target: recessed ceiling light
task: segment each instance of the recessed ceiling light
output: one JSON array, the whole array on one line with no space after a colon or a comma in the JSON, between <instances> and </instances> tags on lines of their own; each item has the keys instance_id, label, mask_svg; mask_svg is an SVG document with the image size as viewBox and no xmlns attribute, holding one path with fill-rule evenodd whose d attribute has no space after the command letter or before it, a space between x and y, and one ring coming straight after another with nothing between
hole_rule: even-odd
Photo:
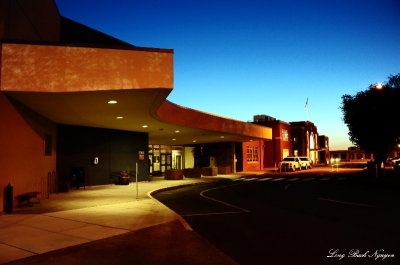
<instances>
[{"instance_id":1,"label":"recessed ceiling light","mask_svg":"<svg viewBox=\"0 0 400 265\"><path fill-rule=\"evenodd\" d=\"M149 126L147 125L143 125L142 128L147 128Z\"/></svg>"},{"instance_id":2,"label":"recessed ceiling light","mask_svg":"<svg viewBox=\"0 0 400 265\"><path fill-rule=\"evenodd\" d=\"M176 141L175 137L174 139L173 137L172 141Z\"/></svg>"},{"instance_id":3,"label":"recessed ceiling light","mask_svg":"<svg viewBox=\"0 0 400 265\"><path fill-rule=\"evenodd\" d=\"M179 133L180 131L179 130L175 130L175 133Z\"/></svg>"},{"instance_id":4,"label":"recessed ceiling light","mask_svg":"<svg viewBox=\"0 0 400 265\"><path fill-rule=\"evenodd\" d=\"M116 119L123 119L123 117L121 116L117 116Z\"/></svg>"},{"instance_id":5,"label":"recessed ceiling light","mask_svg":"<svg viewBox=\"0 0 400 265\"><path fill-rule=\"evenodd\" d=\"M194 143L198 141L196 140L191 141L194 142Z\"/></svg>"},{"instance_id":6,"label":"recessed ceiling light","mask_svg":"<svg viewBox=\"0 0 400 265\"><path fill-rule=\"evenodd\" d=\"M108 104L117 104L117 101L115 100L110 100L109 99Z\"/></svg>"},{"instance_id":7,"label":"recessed ceiling light","mask_svg":"<svg viewBox=\"0 0 400 265\"><path fill-rule=\"evenodd\" d=\"M220 136L221 139L225 138L225 136Z\"/></svg>"}]
</instances>

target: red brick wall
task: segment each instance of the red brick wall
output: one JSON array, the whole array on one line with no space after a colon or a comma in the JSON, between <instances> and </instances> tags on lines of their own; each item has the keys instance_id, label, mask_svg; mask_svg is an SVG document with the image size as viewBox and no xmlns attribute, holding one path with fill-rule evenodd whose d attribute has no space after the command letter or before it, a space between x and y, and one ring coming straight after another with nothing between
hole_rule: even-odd
<instances>
[{"instance_id":1,"label":"red brick wall","mask_svg":"<svg viewBox=\"0 0 400 265\"><path fill-rule=\"evenodd\" d=\"M263 152L261 146L262 148L262 141L252 141L250 142L243 142L243 171L256 171L261 169L262 154L261 153ZM257 162L251 161L253 162L248 162L247 159L247 147L249 146L254 146L258 147L258 160Z\"/></svg>"},{"instance_id":2,"label":"red brick wall","mask_svg":"<svg viewBox=\"0 0 400 265\"><path fill-rule=\"evenodd\" d=\"M289 155L292 155L291 140L291 128L289 124L282 122L275 122L268 125L272 127L272 141L264 141L264 152L266 157L264 160L264 168L274 167L282 160L283 154L283 149L289 149ZM283 141L282 129L287 130L288 134L288 141Z\"/></svg>"},{"instance_id":3,"label":"red brick wall","mask_svg":"<svg viewBox=\"0 0 400 265\"><path fill-rule=\"evenodd\" d=\"M275 146L276 158L276 162L278 163L282 160L283 156L283 149L288 149L289 151L289 155L293 155L291 145L291 128L289 124L285 123L279 123L279 125L277 129L276 148ZM288 139L286 142L283 138L282 131L283 129L287 130L288 134Z\"/></svg>"}]
</instances>

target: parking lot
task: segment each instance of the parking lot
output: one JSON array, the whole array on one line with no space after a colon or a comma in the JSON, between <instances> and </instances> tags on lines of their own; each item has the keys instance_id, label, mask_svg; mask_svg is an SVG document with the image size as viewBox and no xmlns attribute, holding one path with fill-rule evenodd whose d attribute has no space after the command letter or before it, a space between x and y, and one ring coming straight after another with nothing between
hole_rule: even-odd
<instances>
[{"instance_id":1,"label":"parking lot","mask_svg":"<svg viewBox=\"0 0 400 265\"><path fill-rule=\"evenodd\" d=\"M240 264L258 264L262 262L276 264L354 264L375 264L375 252L395 256L384 260L384 264L398 264L400 237L398 210L399 192L399 180L393 171L388 171L384 178L378 179L368 172L359 169L337 168L332 171L332 167L316 167L312 169L286 173L270 172L260 175L251 175L204 186L190 187L158 194L156 198L184 217L194 230L199 233L225 253L233 258ZM352 259L350 254L352 250L368 254L365 259ZM345 255L340 260L331 253L336 252Z\"/></svg>"}]
</instances>

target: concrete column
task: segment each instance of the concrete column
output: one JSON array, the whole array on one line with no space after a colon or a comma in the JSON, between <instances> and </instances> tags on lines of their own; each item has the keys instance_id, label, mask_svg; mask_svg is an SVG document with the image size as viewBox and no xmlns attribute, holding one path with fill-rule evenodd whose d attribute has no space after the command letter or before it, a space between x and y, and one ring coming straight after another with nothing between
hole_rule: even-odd
<instances>
[{"instance_id":1,"label":"concrete column","mask_svg":"<svg viewBox=\"0 0 400 265\"><path fill-rule=\"evenodd\" d=\"M231 143L232 155L232 173L235 174L236 172L236 155L235 146L235 142L233 142Z\"/></svg>"}]
</instances>

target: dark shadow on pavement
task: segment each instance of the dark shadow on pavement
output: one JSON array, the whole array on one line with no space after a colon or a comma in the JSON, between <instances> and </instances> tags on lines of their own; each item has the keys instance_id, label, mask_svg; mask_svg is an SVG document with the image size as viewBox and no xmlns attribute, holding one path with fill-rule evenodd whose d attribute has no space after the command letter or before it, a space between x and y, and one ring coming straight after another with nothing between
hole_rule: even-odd
<instances>
[{"instance_id":1,"label":"dark shadow on pavement","mask_svg":"<svg viewBox=\"0 0 400 265\"><path fill-rule=\"evenodd\" d=\"M185 230L179 221L172 222L113 237L63 249L15 261L7 264L10 265L45 265L49 264L66 265L85 265L94 264L98 265L107 264L130 265L134 264L153 265L175 265L179 264L202 265L212 264L225 265L231 265L238 264L209 243L195 232Z\"/></svg>"}]
</instances>

